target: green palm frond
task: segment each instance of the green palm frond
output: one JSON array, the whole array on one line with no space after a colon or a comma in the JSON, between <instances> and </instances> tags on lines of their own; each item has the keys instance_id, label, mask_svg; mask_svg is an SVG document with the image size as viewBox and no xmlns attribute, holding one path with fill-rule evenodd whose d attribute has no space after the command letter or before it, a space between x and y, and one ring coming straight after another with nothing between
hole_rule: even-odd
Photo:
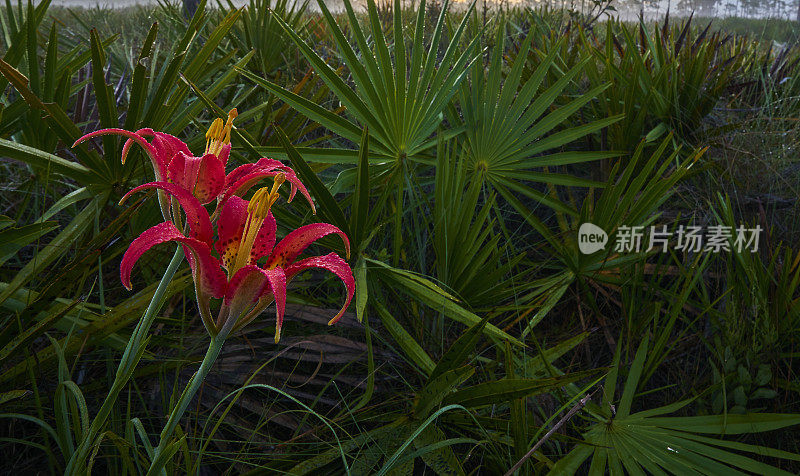
<instances>
[{"instance_id":1,"label":"green palm frond","mask_svg":"<svg viewBox=\"0 0 800 476\"><path fill-rule=\"evenodd\" d=\"M442 44L448 5L443 6L431 38L426 40L424 32L426 5L424 1L420 4L409 49L405 39L399 0L395 0L393 37L387 37L383 30L374 1L367 2L369 23L367 32L362 28L349 1L343 2L354 45L346 36L324 2L319 1L319 6L344 62L352 77L353 86L349 85L324 59L285 22L276 17L279 24L346 109L349 118L340 117L276 84L247 72L243 74L308 117L348 140L358 143L363 127L368 127L370 134L371 154L386 160L417 159L437 144L430 137L443 120L442 112L451 100L476 54L475 47L479 38L472 38L465 49L460 48L468 14L450 36L450 42ZM456 135L460 129L450 129L445 135ZM315 155L328 162L338 162L329 157ZM267 148L260 148L260 153L272 152ZM440 57L440 44L444 51Z\"/></svg>"},{"instance_id":2,"label":"green palm frond","mask_svg":"<svg viewBox=\"0 0 800 476\"><path fill-rule=\"evenodd\" d=\"M612 116L577 126L565 127L566 120L593 100L611 84L601 84L558 107L553 106L564 92L565 88L578 78L591 58L585 57L553 84L543 88L544 80L551 69L555 67L564 39L554 45L529 77L523 81L524 69L535 33L528 32L506 77L502 76L506 31L502 23L497 30L494 48L488 68L478 62L473 65L469 82L463 83L459 97L462 110L469 161L467 165L472 173L491 185L503 196L526 197L543 203L557 210L576 216L578 212L559 200L530 186L529 182L541 182L557 185L584 187L601 185L595 181L570 175L558 174L542 168L572 165L617 156L615 152L602 151L596 152L560 151L561 147L617 122L622 116ZM513 199L509 202L525 216L528 212Z\"/></svg>"},{"instance_id":3,"label":"green palm frond","mask_svg":"<svg viewBox=\"0 0 800 476\"><path fill-rule=\"evenodd\" d=\"M690 399L638 412L631 411L646 359L649 341L646 337L640 345L633 360L619 401L614 398L618 372L621 367L619 347L615 359L615 367L606 379L605 394L599 416L599 421L583 434L585 443L578 444L572 451L553 466L549 474L557 475L581 473L587 459L591 458L588 475L615 474L648 474L665 475L704 474L708 475L731 474L792 474L745 455L750 454L800 462L800 454L704 435L721 435L730 436L771 431L800 424L800 415L753 413L741 415L723 415L676 417L665 416L682 409L695 399Z\"/></svg>"}]
</instances>

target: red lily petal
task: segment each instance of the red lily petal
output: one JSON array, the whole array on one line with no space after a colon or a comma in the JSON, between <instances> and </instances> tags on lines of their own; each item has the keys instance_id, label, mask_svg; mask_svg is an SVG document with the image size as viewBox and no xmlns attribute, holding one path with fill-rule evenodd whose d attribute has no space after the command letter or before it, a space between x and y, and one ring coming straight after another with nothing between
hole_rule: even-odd
<instances>
[{"instance_id":1,"label":"red lily petal","mask_svg":"<svg viewBox=\"0 0 800 476\"><path fill-rule=\"evenodd\" d=\"M272 267L277 266L286 267L286 265L291 263L311 244L324 236L335 233L342 237L348 257L350 252L350 246L348 236L337 227L333 225L325 223L314 223L297 228L284 237L276 246L266 264L265 267Z\"/></svg>"},{"instance_id":2,"label":"red lily petal","mask_svg":"<svg viewBox=\"0 0 800 476\"><path fill-rule=\"evenodd\" d=\"M261 180L267 177L273 177L281 173L285 174L285 179L290 183L291 189L288 201L290 203L298 189L302 193L307 200L314 213L316 213L315 206L308 190L296 175L293 170L279 161L273 159L263 158L254 164L246 164L237 168L230 172L226 178L226 185L219 203L223 203L231 196L244 194L257 183Z\"/></svg>"},{"instance_id":3,"label":"red lily petal","mask_svg":"<svg viewBox=\"0 0 800 476\"><path fill-rule=\"evenodd\" d=\"M227 165L227 161L228 161L231 149L231 144L229 143L223 146L218 156L219 160L221 161L223 165Z\"/></svg>"},{"instance_id":4,"label":"red lily petal","mask_svg":"<svg viewBox=\"0 0 800 476\"><path fill-rule=\"evenodd\" d=\"M341 317L349 305L353 297L355 289L355 280L350 266L339 256L335 253L331 253L323 256L310 257L297 262L287 267L285 271L287 277L290 281L297 273L309 268L319 268L329 270L341 279L345 286L347 291L347 298L341 310L329 321L329 325L336 323Z\"/></svg>"},{"instance_id":5,"label":"red lily petal","mask_svg":"<svg viewBox=\"0 0 800 476\"><path fill-rule=\"evenodd\" d=\"M277 229L276 219L270 211L261 226L260 230L254 241L250 258L254 264L259 259L270 254L275 246Z\"/></svg>"},{"instance_id":6,"label":"red lily petal","mask_svg":"<svg viewBox=\"0 0 800 476\"><path fill-rule=\"evenodd\" d=\"M276 326L275 343L279 343L285 311L287 292L287 278L282 268L264 269L265 274L270 285L270 290L276 304Z\"/></svg>"},{"instance_id":7,"label":"red lily petal","mask_svg":"<svg viewBox=\"0 0 800 476\"><path fill-rule=\"evenodd\" d=\"M229 173L227 177L230 183L238 181L246 175L257 169L273 170L278 169L286 173L294 174L294 171L289 167L285 165L279 160L266 158L263 158L254 163L245 164L236 168Z\"/></svg>"},{"instance_id":8,"label":"red lily petal","mask_svg":"<svg viewBox=\"0 0 800 476\"><path fill-rule=\"evenodd\" d=\"M248 202L238 197L234 197L225 203L217 221L218 239L214 245L215 249L221 258L224 266L229 271L234 264L246 221Z\"/></svg>"},{"instance_id":9,"label":"red lily petal","mask_svg":"<svg viewBox=\"0 0 800 476\"><path fill-rule=\"evenodd\" d=\"M290 172L294 175L294 171L289 166L285 165L282 161L275 159L265 157L261 157L255 164L256 166L264 168L281 168L286 172Z\"/></svg>"},{"instance_id":10,"label":"red lily petal","mask_svg":"<svg viewBox=\"0 0 800 476\"><path fill-rule=\"evenodd\" d=\"M153 141L146 146L139 140L135 137L125 134L129 139L125 142L122 152L122 159L123 164L133 142L139 143L146 149L156 170L158 181L166 180L167 174L167 168L174 155L179 151L191 156L191 152L186 144L175 136L161 132L157 132L150 128L145 128L137 130L134 134L143 140L146 137L152 137Z\"/></svg>"},{"instance_id":11,"label":"red lily petal","mask_svg":"<svg viewBox=\"0 0 800 476\"><path fill-rule=\"evenodd\" d=\"M208 245L201 241L184 236L175 226L172 222L163 222L148 229L133 241L124 254L120 267L120 276L123 284L128 290L132 289L130 278L132 268L144 252L156 245L170 241L175 241L183 244L190 265L192 269L196 284L199 284L198 295L200 291L216 298L224 296L227 280L221 268L218 260L212 256Z\"/></svg>"},{"instance_id":12,"label":"red lily petal","mask_svg":"<svg viewBox=\"0 0 800 476\"><path fill-rule=\"evenodd\" d=\"M151 128L142 128L136 131L135 132L135 133L143 137L149 137L151 138L155 136L156 132Z\"/></svg>"},{"instance_id":13,"label":"red lily petal","mask_svg":"<svg viewBox=\"0 0 800 476\"><path fill-rule=\"evenodd\" d=\"M221 258L226 269L230 269L234 262L245 224L247 215L247 208L248 202L238 197L233 197L231 200L227 201L223 207L217 220L218 238L214 245L215 249Z\"/></svg>"},{"instance_id":14,"label":"red lily petal","mask_svg":"<svg viewBox=\"0 0 800 476\"><path fill-rule=\"evenodd\" d=\"M128 138L123 147L121 161L124 164L131 145L135 142L144 148L153 165L157 180L164 179L166 172L166 165L155 147L146 140L139 132L133 132L118 128L106 128L86 134L75 141L72 147L74 147L81 143L94 137L105 135L121 135Z\"/></svg>"},{"instance_id":15,"label":"red lily petal","mask_svg":"<svg viewBox=\"0 0 800 476\"><path fill-rule=\"evenodd\" d=\"M161 132L153 132L152 146L156 149L157 153L163 157L165 165L167 165L174 155L181 151L190 157L192 154L187 145L180 139L172 135ZM147 129L148 132L153 130Z\"/></svg>"},{"instance_id":16,"label":"red lily petal","mask_svg":"<svg viewBox=\"0 0 800 476\"><path fill-rule=\"evenodd\" d=\"M170 162L167 171L169 181L180 185L191 193L203 204L209 203L217 197L223 188L225 179L224 163L213 154L206 154L201 157L194 157L178 151Z\"/></svg>"},{"instance_id":17,"label":"red lily petal","mask_svg":"<svg viewBox=\"0 0 800 476\"><path fill-rule=\"evenodd\" d=\"M230 269L234 262L242 237L247 218L248 201L235 196L233 196L224 204L217 223L218 231L218 239L214 246L221 258L226 269ZM253 264L260 258L270 254L276 241L276 221L271 211L264 221L254 242L249 263Z\"/></svg>"},{"instance_id":18,"label":"red lily petal","mask_svg":"<svg viewBox=\"0 0 800 476\"><path fill-rule=\"evenodd\" d=\"M291 186L290 193L287 202L291 202L293 199L297 191L299 190L309 204L313 214L316 214L316 209L313 201L310 194L305 186L295 174L286 174L286 181L290 182Z\"/></svg>"},{"instance_id":19,"label":"red lily petal","mask_svg":"<svg viewBox=\"0 0 800 476\"><path fill-rule=\"evenodd\" d=\"M79 144L94 137L105 135L121 135L127 137L129 141L133 141L139 144L146 149L150 150L152 146L142 135L124 129L116 128L105 128L107 129L102 129L88 133L82 136L75 141L72 146L73 148Z\"/></svg>"},{"instance_id":20,"label":"red lily petal","mask_svg":"<svg viewBox=\"0 0 800 476\"><path fill-rule=\"evenodd\" d=\"M141 142L134 138L128 138L123 146L122 153L122 163L124 164L130 149L134 143L138 143L144 147L150 156L152 161L157 152L156 149L147 141L147 147L141 144ZM135 135L142 138L151 137L156 133L150 128L145 128L135 131ZM164 163L164 173L166 173L166 167L167 163ZM161 180L165 178L165 174L164 177L157 177L157 180ZM161 172L157 172L157 174Z\"/></svg>"},{"instance_id":21,"label":"red lily petal","mask_svg":"<svg viewBox=\"0 0 800 476\"><path fill-rule=\"evenodd\" d=\"M175 197L185 212L190 226L190 236L203 242L210 243L213 238L213 232L211 222L208 213L198 200L188 191L176 184L165 182L151 182L134 188L124 195L120 201L121 204L133 193L145 189L154 188L163 190Z\"/></svg>"},{"instance_id":22,"label":"red lily petal","mask_svg":"<svg viewBox=\"0 0 800 476\"><path fill-rule=\"evenodd\" d=\"M129 138L125 142L122 149L121 156L121 162L124 164L129 153L130 149L137 141ZM148 142L146 147L143 145L148 152L152 146ZM156 171L157 176L161 171ZM157 177L157 181L161 179L161 177ZM147 156L152 156L149 152Z\"/></svg>"}]
</instances>

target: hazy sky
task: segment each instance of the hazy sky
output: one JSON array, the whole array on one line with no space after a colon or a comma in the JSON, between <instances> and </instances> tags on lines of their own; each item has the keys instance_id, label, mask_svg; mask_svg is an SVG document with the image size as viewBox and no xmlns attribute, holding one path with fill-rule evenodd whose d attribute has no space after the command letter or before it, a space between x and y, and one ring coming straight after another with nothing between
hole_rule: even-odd
<instances>
[{"instance_id":1,"label":"hazy sky","mask_svg":"<svg viewBox=\"0 0 800 476\"><path fill-rule=\"evenodd\" d=\"M797 4L800 0L646 0L645 14L658 16L664 14L669 6L673 14L687 14L693 9L697 9L702 16L722 16L735 15L755 17L780 17L794 19L797 14ZM92 7L98 5L108 7L121 7L141 4L156 3L156 0L52 0L52 5L69 6L81 6ZM574 1L579 5L581 0L501 0L508 3L547 4L552 6L569 5ZM617 0L613 2L622 14L633 10L638 14L638 7L640 0ZM326 4L334 10L341 8L341 0L326 0ZM762 4L766 7L744 10L738 7L745 5L757 5ZM232 0L235 5L242 5L247 4L249 0ZM218 0L208 0L208 5L216 5ZM315 10L316 1L312 0L309 5ZM362 4L363 0L350 0L357 4ZM450 0L457 3L469 0ZM490 4L492 0L486 1Z\"/></svg>"},{"instance_id":2,"label":"hazy sky","mask_svg":"<svg viewBox=\"0 0 800 476\"><path fill-rule=\"evenodd\" d=\"M129 6L137 4L143 4L156 3L155 0L147 1L149 0L52 0L52 5L69 6L87 6L92 7L97 5L104 6L116 6L120 7ZM246 0L233 0L233 4L243 5L249 2ZM217 3L213 0L209 0L208 4L212 5Z\"/></svg>"}]
</instances>

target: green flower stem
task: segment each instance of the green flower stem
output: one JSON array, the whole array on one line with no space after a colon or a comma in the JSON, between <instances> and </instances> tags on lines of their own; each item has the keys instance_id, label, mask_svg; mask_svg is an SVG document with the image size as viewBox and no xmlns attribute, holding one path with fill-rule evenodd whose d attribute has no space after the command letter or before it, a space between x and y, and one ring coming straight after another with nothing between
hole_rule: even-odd
<instances>
[{"instance_id":1,"label":"green flower stem","mask_svg":"<svg viewBox=\"0 0 800 476\"><path fill-rule=\"evenodd\" d=\"M80 444L70 459L65 471L65 475L76 475L83 474L90 450L95 438L104 425L120 393L130 378L144 351L145 339L160 307L167 289L184 256L182 247L178 246L145 312L131 335L117 370L114 381L100 409L92 421L87 433L83 435Z\"/></svg>"},{"instance_id":2,"label":"green flower stem","mask_svg":"<svg viewBox=\"0 0 800 476\"><path fill-rule=\"evenodd\" d=\"M191 378L170 414L169 418L160 435L159 445L154 449L151 465L147 473L148 476L159 474L166 474L163 470L168 458L163 458L159 462L159 457L165 450L180 420L194 396L196 394L220 353L224 343L231 330L232 325L225 325L219 333L213 337L206 353L197 371Z\"/></svg>"}]
</instances>

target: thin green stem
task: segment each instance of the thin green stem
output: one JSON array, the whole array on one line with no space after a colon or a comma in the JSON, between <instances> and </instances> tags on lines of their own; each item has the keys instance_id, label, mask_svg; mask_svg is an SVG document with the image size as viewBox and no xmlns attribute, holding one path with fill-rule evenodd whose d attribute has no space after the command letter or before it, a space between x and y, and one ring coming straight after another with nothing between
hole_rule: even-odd
<instances>
[{"instance_id":1,"label":"thin green stem","mask_svg":"<svg viewBox=\"0 0 800 476\"><path fill-rule=\"evenodd\" d=\"M160 435L159 444L154 450L152 463L147 473L148 476L159 474L165 474L163 469L169 458L159 458L166 448L180 420L218 357L232 326L226 324L219 334L213 337L206 353L197 371L191 378L170 414L169 418Z\"/></svg>"},{"instance_id":2,"label":"thin green stem","mask_svg":"<svg viewBox=\"0 0 800 476\"><path fill-rule=\"evenodd\" d=\"M65 475L76 475L81 474L90 451L93 441L104 425L117 400L119 394L130 378L144 351L143 344L158 311L163 303L164 296L171 281L182 261L184 254L183 249L179 246L168 266L145 312L131 335L117 370L114 381L100 409L92 421L88 431L71 457L65 471Z\"/></svg>"}]
</instances>

